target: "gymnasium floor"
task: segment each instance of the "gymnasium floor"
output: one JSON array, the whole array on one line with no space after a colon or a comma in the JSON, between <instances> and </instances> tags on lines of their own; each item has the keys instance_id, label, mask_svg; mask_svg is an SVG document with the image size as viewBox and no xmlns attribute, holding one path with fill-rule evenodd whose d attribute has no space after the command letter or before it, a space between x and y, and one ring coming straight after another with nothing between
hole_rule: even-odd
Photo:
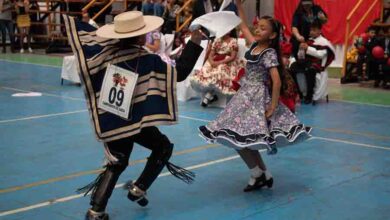
<instances>
[{"instance_id":1,"label":"gymnasium floor","mask_svg":"<svg viewBox=\"0 0 390 220\"><path fill-rule=\"evenodd\" d=\"M206 144L197 134L197 127L216 117L220 109L204 109L199 106L199 100L179 103L180 120L178 125L160 128L176 145L172 161L195 172L197 176L194 184L186 185L168 174L166 169L148 192L149 206L145 209L127 200L125 191L121 189L121 184L130 179L135 179L143 168L148 151L136 146L130 160L131 165L122 175L108 205L108 211L112 220L131 219L195 219L199 220L218 219L390 219L390 92L386 91L339 85L332 83L330 90L331 102L310 106L300 106L298 117L306 124L314 127L312 138L305 142L281 149L276 156L263 155L276 183L273 188L250 193L241 192L249 177L249 171L233 150L214 144ZM101 168L103 157L102 145L95 140L81 88L71 83L60 84L61 59L37 55L15 55L0 55L0 148L2 153L0 157L0 219L82 219L88 207L89 198L75 193L75 189L85 185L94 179ZM42 92L42 97L12 97L12 94L29 91Z\"/></svg>"}]
</instances>

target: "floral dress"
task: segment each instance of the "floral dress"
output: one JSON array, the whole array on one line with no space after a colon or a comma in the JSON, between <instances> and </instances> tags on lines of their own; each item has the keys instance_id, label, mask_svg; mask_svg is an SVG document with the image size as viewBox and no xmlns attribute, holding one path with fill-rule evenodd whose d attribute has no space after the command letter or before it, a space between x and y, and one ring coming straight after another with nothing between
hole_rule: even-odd
<instances>
[{"instance_id":1,"label":"floral dress","mask_svg":"<svg viewBox=\"0 0 390 220\"><path fill-rule=\"evenodd\" d=\"M270 79L269 69L279 65L275 49L269 48L257 55L252 53L257 43L254 43L245 55L247 60L246 73L240 80L241 87L227 105L217 118L205 126L199 128L201 136L209 142L218 142L224 145L237 149L249 148L255 150L264 149L268 149L270 153L276 153L276 147L284 146L295 141L300 137L308 137L311 130L312 129L301 124L297 117L285 106L279 102L278 106L273 115L267 120L265 114L266 109L271 103L271 97L269 83L267 83Z\"/></svg>"},{"instance_id":2,"label":"floral dress","mask_svg":"<svg viewBox=\"0 0 390 220\"><path fill-rule=\"evenodd\" d=\"M196 71L190 78L191 84L196 91L201 92L215 91L222 94L228 95L232 95L237 92L232 88L232 81L237 75L240 69L244 68L245 64L243 60L237 58L229 63L221 64L213 68L208 60L200 71ZM217 39L213 44L211 50L215 51L214 61L219 61L227 58L233 51L238 52L238 44L236 39L232 38L229 42L226 42L221 39Z\"/></svg>"}]
</instances>

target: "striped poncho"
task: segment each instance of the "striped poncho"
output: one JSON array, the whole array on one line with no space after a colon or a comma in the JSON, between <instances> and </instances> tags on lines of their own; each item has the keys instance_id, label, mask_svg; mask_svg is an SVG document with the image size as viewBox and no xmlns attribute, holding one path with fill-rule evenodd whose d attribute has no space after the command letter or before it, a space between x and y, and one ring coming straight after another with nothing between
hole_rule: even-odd
<instances>
[{"instance_id":1,"label":"striped poncho","mask_svg":"<svg viewBox=\"0 0 390 220\"><path fill-rule=\"evenodd\" d=\"M169 125L177 123L177 113L178 111L176 97L176 82L184 80L191 71L202 49L201 47L193 43L188 44L177 64L176 69L169 65L163 62L159 56L147 52L139 46L134 46L127 49L119 48L119 40L101 38L96 35L96 29L86 23L79 21L72 17L64 16L65 24L69 41L78 62L78 69L86 98L88 107L97 138L102 141L106 142L116 140L134 135L140 132L143 127L162 125ZM109 64L113 64L126 69L133 71L137 68L138 80L134 93L128 120L102 110L97 107L100 91L105 73L106 69Z\"/></svg>"}]
</instances>

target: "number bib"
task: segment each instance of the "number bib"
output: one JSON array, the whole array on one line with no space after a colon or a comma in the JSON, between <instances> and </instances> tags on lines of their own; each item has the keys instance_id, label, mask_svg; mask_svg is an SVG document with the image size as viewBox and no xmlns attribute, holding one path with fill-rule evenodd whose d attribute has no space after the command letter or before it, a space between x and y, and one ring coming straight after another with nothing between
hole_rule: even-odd
<instances>
[{"instance_id":1,"label":"number bib","mask_svg":"<svg viewBox=\"0 0 390 220\"><path fill-rule=\"evenodd\" d=\"M98 104L98 108L119 116L128 120L129 116L129 112L134 90L137 82L138 74L128 70L109 64L106 70L100 93L100 96Z\"/></svg>"}]
</instances>

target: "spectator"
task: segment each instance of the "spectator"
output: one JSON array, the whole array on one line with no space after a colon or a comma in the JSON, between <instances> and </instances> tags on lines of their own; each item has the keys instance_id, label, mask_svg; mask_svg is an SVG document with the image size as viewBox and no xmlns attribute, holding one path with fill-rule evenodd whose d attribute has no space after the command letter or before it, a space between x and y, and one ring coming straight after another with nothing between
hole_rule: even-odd
<instances>
[{"instance_id":1,"label":"spectator","mask_svg":"<svg viewBox=\"0 0 390 220\"><path fill-rule=\"evenodd\" d=\"M375 27L371 26L367 29L368 40L365 43L366 52L365 56L366 66L366 72L365 77L367 80L370 79L374 79L377 74L379 66L375 59L372 55L372 50L375 46L377 43L377 30Z\"/></svg>"},{"instance_id":2,"label":"spectator","mask_svg":"<svg viewBox=\"0 0 390 220\"><path fill-rule=\"evenodd\" d=\"M165 7L164 4L164 0L154 0L154 7L153 5L154 11L154 15L160 17L162 17L164 12Z\"/></svg>"},{"instance_id":3,"label":"spectator","mask_svg":"<svg viewBox=\"0 0 390 220\"><path fill-rule=\"evenodd\" d=\"M390 68L388 60L389 59L390 47L389 28L387 27L383 27L379 29L378 34L377 36L373 38L372 43L372 47L374 47L378 46L384 49L384 54L383 58L375 58L371 55L372 59L372 63L375 64L376 70L376 72L373 72L373 76L375 81L374 86L375 87L379 87L382 82L382 88L389 88L388 84L390 79ZM372 52L372 48L369 52L371 54Z\"/></svg>"},{"instance_id":4,"label":"spectator","mask_svg":"<svg viewBox=\"0 0 390 220\"><path fill-rule=\"evenodd\" d=\"M180 8L181 7L177 4L177 0L167 0L167 4L164 11L163 17L165 22L164 21L163 32L165 34L169 34L175 31L176 20L176 16L178 11Z\"/></svg>"},{"instance_id":5,"label":"spectator","mask_svg":"<svg viewBox=\"0 0 390 220\"><path fill-rule=\"evenodd\" d=\"M2 36L2 39L3 53L6 53L6 33L8 30L8 34L10 42L11 51L13 54L14 50L14 26L12 20L11 8L12 8L10 1L4 0L0 0L0 28Z\"/></svg>"},{"instance_id":6,"label":"spectator","mask_svg":"<svg viewBox=\"0 0 390 220\"><path fill-rule=\"evenodd\" d=\"M97 0L89 10L91 17L95 16L98 13L111 1L108 0ZM110 14L112 9L112 5L110 5L107 9L100 14L96 19L95 17L95 22L99 24L105 24L106 22L106 15L108 15Z\"/></svg>"},{"instance_id":7,"label":"spectator","mask_svg":"<svg viewBox=\"0 0 390 220\"><path fill-rule=\"evenodd\" d=\"M27 37L28 50L31 54L33 52L31 46L31 36L30 32L31 22L29 15L29 8L30 2L27 0L17 0L15 4L15 7L17 15L17 26L19 31L20 37L20 44L21 50L20 48L20 53L24 53L24 38Z\"/></svg>"},{"instance_id":8,"label":"spectator","mask_svg":"<svg viewBox=\"0 0 390 220\"><path fill-rule=\"evenodd\" d=\"M293 16L292 29L292 33L291 42L293 46L293 55L296 59L300 43L304 43L309 39L310 31L310 26L314 21L318 21L322 24L326 23L328 18L326 14L320 6L314 4L313 0L301 0Z\"/></svg>"},{"instance_id":9,"label":"spectator","mask_svg":"<svg viewBox=\"0 0 390 220\"><path fill-rule=\"evenodd\" d=\"M210 53L206 62L200 71L198 71L190 78L192 87L197 91L205 94L201 104L203 107L207 107L207 105L218 99L218 94L226 95L230 96L235 94L236 92L233 88L233 80L244 66L244 61L237 59L238 49L238 44L237 39L231 36L231 34L227 34L219 39L216 39L212 45ZM235 29L231 32L234 33Z\"/></svg>"},{"instance_id":10,"label":"spectator","mask_svg":"<svg viewBox=\"0 0 390 220\"><path fill-rule=\"evenodd\" d=\"M154 15L154 0L144 0L144 1L142 5L142 9L143 15Z\"/></svg>"},{"instance_id":11,"label":"spectator","mask_svg":"<svg viewBox=\"0 0 390 220\"><path fill-rule=\"evenodd\" d=\"M314 95L314 100L317 100L327 95L327 81L328 75L326 71L327 66L334 60L334 49L330 42L322 36L321 30L322 26L318 20L317 22L312 23L310 30L310 41L300 44L300 50L303 50L304 54L302 59L301 55L298 55L298 60L291 65L291 71L295 77L296 80L296 73L304 73L306 79L307 89L307 93L305 97L304 103L308 104L312 103ZM321 73L318 82L316 82L317 78L317 74ZM302 95L302 91L300 94Z\"/></svg>"},{"instance_id":12,"label":"spectator","mask_svg":"<svg viewBox=\"0 0 390 220\"><path fill-rule=\"evenodd\" d=\"M173 66L175 66L175 61L171 59L170 59L169 55L167 55L165 51L166 47L165 37L163 35L159 29L156 30L147 34L146 35L146 40L145 47L152 53L159 55L163 61Z\"/></svg>"},{"instance_id":13,"label":"spectator","mask_svg":"<svg viewBox=\"0 0 390 220\"><path fill-rule=\"evenodd\" d=\"M90 13L85 11L82 14L82 21L87 23L96 28L100 28L99 27L96 22L92 19Z\"/></svg>"},{"instance_id":14,"label":"spectator","mask_svg":"<svg viewBox=\"0 0 390 220\"><path fill-rule=\"evenodd\" d=\"M220 4L218 0L195 0L193 7L192 14L192 18L193 20L196 19L196 18L208 13L218 11L220 7Z\"/></svg>"}]
</instances>

